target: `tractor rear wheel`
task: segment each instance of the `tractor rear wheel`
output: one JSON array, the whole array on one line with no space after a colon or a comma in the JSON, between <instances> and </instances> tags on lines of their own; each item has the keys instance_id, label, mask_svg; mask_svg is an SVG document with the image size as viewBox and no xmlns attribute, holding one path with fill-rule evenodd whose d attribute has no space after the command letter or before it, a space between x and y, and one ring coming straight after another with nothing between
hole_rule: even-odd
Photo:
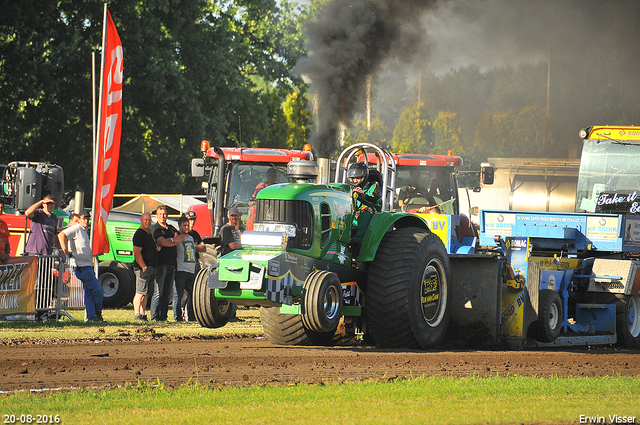
<instances>
[{"instance_id":1,"label":"tractor rear wheel","mask_svg":"<svg viewBox=\"0 0 640 425\"><path fill-rule=\"evenodd\" d=\"M204 327L211 328L217 328L225 326L234 313L233 304L226 300L218 300L215 296L215 290L211 289L207 287L207 279L209 275L209 267L199 271L194 281L193 300L194 313L199 324Z\"/></svg>"},{"instance_id":2,"label":"tractor rear wheel","mask_svg":"<svg viewBox=\"0 0 640 425\"><path fill-rule=\"evenodd\" d=\"M640 348L640 294L629 296L624 296L616 300L616 325L618 337L618 343L626 347L633 348Z\"/></svg>"},{"instance_id":3,"label":"tractor rear wheel","mask_svg":"<svg viewBox=\"0 0 640 425\"><path fill-rule=\"evenodd\" d=\"M559 295L555 290L544 289L539 292L539 305L538 320L534 323L536 324L534 334L537 339L542 342L549 343L555 341L559 335L561 331L563 319L563 308L561 299Z\"/></svg>"},{"instance_id":4,"label":"tractor rear wheel","mask_svg":"<svg viewBox=\"0 0 640 425\"><path fill-rule=\"evenodd\" d=\"M343 301L341 284L337 276L333 273L322 270L315 270L306 278L301 299L301 306L302 312L301 317L305 328L315 332L324 333L328 332L337 328L342 312Z\"/></svg>"},{"instance_id":5,"label":"tractor rear wheel","mask_svg":"<svg viewBox=\"0 0 640 425\"><path fill-rule=\"evenodd\" d=\"M384 347L399 347L428 349L438 346L442 341L449 323L451 314L450 262L445 248L439 237L427 230L416 228L401 228L386 234L370 267L367 293L368 317L371 333L377 344Z\"/></svg>"},{"instance_id":6,"label":"tractor rear wheel","mask_svg":"<svg viewBox=\"0 0 640 425\"><path fill-rule=\"evenodd\" d=\"M103 307L108 308L119 308L125 306L132 301L135 291L135 276L132 270L123 263L116 261L104 261L99 264L98 273L98 279L103 292Z\"/></svg>"},{"instance_id":7,"label":"tractor rear wheel","mask_svg":"<svg viewBox=\"0 0 640 425\"><path fill-rule=\"evenodd\" d=\"M327 332L316 332L306 329L303 323L301 314L286 314L280 313L280 307L260 307L260 314L261 321L265 335L271 343L282 345L328 345L334 337L337 327Z\"/></svg>"}]
</instances>

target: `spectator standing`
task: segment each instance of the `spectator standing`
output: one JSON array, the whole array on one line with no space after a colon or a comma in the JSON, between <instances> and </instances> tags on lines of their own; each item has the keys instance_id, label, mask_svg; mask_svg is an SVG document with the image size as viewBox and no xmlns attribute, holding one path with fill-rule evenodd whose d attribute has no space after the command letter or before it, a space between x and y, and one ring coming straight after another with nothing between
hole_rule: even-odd
<instances>
[{"instance_id":1,"label":"spectator standing","mask_svg":"<svg viewBox=\"0 0 640 425\"><path fill-rule=\"evenodd\" d=\"M195 211L188 211L186 215L189 221L189 235L193 237L196 251L196 262L195 275L197 275L200 269L200 265L199 260L201 251L203 253L207 251L206 246L202 238L196 230L194 229L197 217ZM183 312L183 317L190 321L194 321L196 320L193 308L193 286L194 282L192 281L190 285L185 286L185 290L186 298L184 295L182 300Z\"/></svg>"},{"instance_id":2,"label":"spectator standing","mask_svg":"<svg viewBox=\"0 0 640 425\"><path fill-rule=\"evenodd\" d=\"M241 235L245 229L241 226L240 219L240 214L238 208L233 207L228 210L228 223L223 226L220 231L221 239L221 256L238 249L242 249L241 240Z\"/></svg>"},{"instance_id":3,"label":"spectator standing","mask_svg":"<svg viewBox=\"0 0 640 425\"><path fill-rule=\"evenodd\" d=\"M5 264L8 260L11 255L10 244L9 240L10 234L7 224L4 220L0 219L0 263ZM3 214L4 204L4 199L0 198L0 218Z\"/></svg>"},{"instance_id":4,"label":"spectator standing","mask_svg":"<svg viewBox=\"0 0 640 425\"><path fill-rule=\"evenodd\" d=\"M167 206L159 206L156 211L156 215L157 223L151 228L151 233L155 241L158 252L158 260L155 283L151 305L151 321L167 321L168 307L171 296L176 267L176 245L184 240L184 235L179 235L175 227L167 223Z\"/></svg>"},{"instance_id":5,"label":"spectator standing","mask_svg":"<svg viewBox=\"0 0 640 425\"><path fill-rule=\"evenodd\" d=\"M133 237L134 254L135 262L133 267L136 278L136 291L133 299L134 313L134 321L147 321L148 317L146 315L145 308L147 304L148 297L152 294L155 281L158 257L158 253L156 249L156 244L150 232L152 220L150 213L143 213L140 219L141 225L136 231Z\"/></svg>"},{"instance_id":6,"label":"spectator standing","mask_svg":"<svg viewBox=\"0 0 640 425\"><path fill-rule=\"evenodd\" d=\"M88 211L84 210L78 214L78 223L66 228L58 234L58 239L61 247L66 251L70 246L70 251L65 252L74 260L75 264L74 273L78 279L82 281L84 292L84 298L87 321L93 321L104 322L102 315L102 311L103 293L99 282L95 275L94 270L93 259L89 236L86 230L89 224L90 215Z\"/></svg>"},{"instance_id":7,"label":"spectator standing","mask_svg":"<svg viewBox=\"0 0 640 425\"><path fill-rule=\"evenodd\" d=\"M55 205L55 201L51 195L45 195L42 200L37 202L32 205L25 211L25 215L31 220L31 233L28 239L25 249L25 253L32 255L51 255L53 251L53 245L57 231L57 217L53 212Z\"/></svg>"},{"instance_id":8,"label":"spectator standing","mask_svg":"<svg viewBox=\"0 0 640 425\"><path fill-rule=\"evenodd\" d=\"M175 275L175 280L173 300L173 304L174 320L179 321L184 320L182 312L182 301L184 290L190 288L192 298L193 285L195 277L196 261L196 249L193 237L189 235L189 221L187 217L183 216L178 221L180 233L184 240L176 245L177 257L177 263Z\"/></svg>"}]
</instances>

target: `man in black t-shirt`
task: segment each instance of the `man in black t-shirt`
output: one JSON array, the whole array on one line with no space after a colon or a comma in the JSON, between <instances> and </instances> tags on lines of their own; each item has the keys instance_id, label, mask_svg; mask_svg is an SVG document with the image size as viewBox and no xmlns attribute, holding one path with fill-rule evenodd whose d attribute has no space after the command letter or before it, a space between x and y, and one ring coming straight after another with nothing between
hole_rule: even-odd
<instances>
[{"instance_id":1,"label":"man in black t-shirt","mask_svg":"<svg viewBox=\"0 0 640 425\"><path fill-rule=\"evenodd\" d=\"M176 258L177 254L176 245L184 241L184 236L178 233L177 229L167 223L167 206L159 206L156 211L156 215L157 223L151 228L151 233L155 241L158 252L158 264L151 306L151 317L152 321L167 321L168 306L171 298L174 278L177 262Z\"/></svg>"},{"instance_id":2,"label":"man in black t-shirt","mask_svg":"<svg viewBox=\"0 0 640 425\"><path fill-rule=\"evenodd\" d=\"M156 244L150 232L151 222L152 222L150 213L143 213L140 219L141 225L136 231L133 237L134 254L135 262L133 267L136 278L136 291L133 299L134 313L134 321L148 321L145 310L148 297L153 294L153 288L155 281L158 254L157 256Z\"/></svg>"},{"instance_id":3,"label":"man in black t-shirt","mask_svg":"<svg viewBox=\"0 0 640 425\"><path fill-rule=\"evenodd\" d=\"M221 256L238 249L242 249L241 240L241 235L245 230L240 223L240 214L237 208L233 207L228 210L228 218L229 222L222 227L220 231L221 239Z\"/></svg>"}]
</instances>

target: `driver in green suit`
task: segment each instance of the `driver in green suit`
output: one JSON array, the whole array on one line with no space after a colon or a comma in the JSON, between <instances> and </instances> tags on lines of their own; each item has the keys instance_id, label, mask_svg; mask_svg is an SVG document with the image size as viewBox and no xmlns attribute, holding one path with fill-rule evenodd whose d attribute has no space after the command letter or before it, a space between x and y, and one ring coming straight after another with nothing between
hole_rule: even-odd
<instances>
[{"instance_id":1,"label":"driver in green suit","mask_svg":"<svg viewBox=\"0 0 640 425\"><path fill-rule=\"evenodd\" d=\"M348 170L347 175L347 180L354 190L352 190L354 213L352 223L352 240L351 238L354 259L356 258L365 235L374 213L382 210L382 188L379 182L370 179L370 171L365 163L359 162L351 165Z\"/></svg>"}]
</instances>

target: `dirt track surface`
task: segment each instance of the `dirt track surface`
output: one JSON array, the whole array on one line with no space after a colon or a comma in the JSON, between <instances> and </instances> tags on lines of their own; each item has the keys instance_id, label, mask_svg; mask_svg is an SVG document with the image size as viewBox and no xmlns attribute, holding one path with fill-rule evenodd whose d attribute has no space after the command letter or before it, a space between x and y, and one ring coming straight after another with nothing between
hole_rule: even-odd
<instances>
[{"instance_id":1,"label":"dirt track surface","mask_svg":"<svg viewBox=\"0 0 640 425\"><path fill-rule=\"evenodd\" d=\"M539 351L499 351L446 349L435 351L391 350L362 345L351 340L343 341L332 347L294 347L273 345L263 336L249 335L241 336L171 337L160 335L150 328L141 328L139 334L122 339L70 341L50 340L0 340L0 391L46 389L100 388L121 386L128 382L155 382L158 378L169 387L176 387L190 380L217 387L269 384L315 383L337 381L386 380L424 375L479 376L512 374L542 376L602 376L609 375L640 376L640 352L612 347L588 347Z\"/></svg>"}]
</instances>

